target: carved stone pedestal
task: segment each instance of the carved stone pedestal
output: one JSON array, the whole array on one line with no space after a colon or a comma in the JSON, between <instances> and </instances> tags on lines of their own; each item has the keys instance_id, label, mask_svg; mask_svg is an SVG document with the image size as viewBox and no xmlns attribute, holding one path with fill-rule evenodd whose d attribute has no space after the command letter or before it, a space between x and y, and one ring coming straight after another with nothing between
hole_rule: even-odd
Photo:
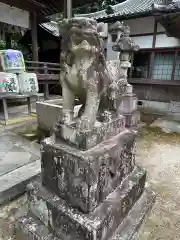
<instances>
[{"instance_id":1,"label":"carved stone pedestal","mask_svg":"<svg viewBox=\"0 0 180 240\"><path fill-rule=\"evenodd\" d=\"M125 118L125 127L128 128L134 127L136 128L140 123L140 113L137 109L137 100L138 102L136 95L132 93L127 93L123 95L116 99L117 114L119 115L122 114Z\"/></svg>"},{"instance_id":2,"label":"carved stone pedestal","mask_svg":"<svg viewBox=\"0 0 180 240\"><path fill-rule=\"evenodd\" d=\"M29 211L18 217L17 222L17 239L54 239L69 240L73 239L78 240L97 240L120 239L127 240L131 239L138 230L143 220L147 213L151 208L155 198L154 194L149 190L145 188L146 174L145 170L135 165L134 153L135 133L124 128L117 128L116 123L121 122L123 127L125 123L125 118L121 116L110 121L106 131L106 138L101 138L96 142L96 146L86 145L86 149L77 148L77 145L59 139L54 144L51 138L47 138L42 144L42 174L41 181L37 181L28 185L28 197ZM102 128L108 123L100 123L93 132L97 140ZM113 134L109 134L110 130L114 129ZM95 138L91 138L91 142Z\"/></svg>"}]
</instances>

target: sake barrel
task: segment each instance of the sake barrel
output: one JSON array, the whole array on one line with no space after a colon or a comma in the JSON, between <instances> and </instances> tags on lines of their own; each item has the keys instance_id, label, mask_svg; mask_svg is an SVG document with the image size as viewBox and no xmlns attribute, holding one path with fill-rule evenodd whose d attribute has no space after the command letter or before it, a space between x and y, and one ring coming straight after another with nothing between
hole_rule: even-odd
<instances>
[{"instance_id":1,"label":"sake barrel","mask_svg":"<svg viewBox=\"0 0 180 240\"><path fill-rule=\"evenodd\" d=\"M18 83L17 75L12 73L0 72L0 93L19 93L19 81Z\"/></svg>"},{"instance_id":2,"label":"sake barrel","mask_svg":"<svg viewBox=\"0 0 180 240\"><path fill-rule=\"evenodd\" d=\"M26 93L38 93L39 89L38 83L37 76L35 73L23 72L24 73L17 74L18 78L19 85L20 91L21 94Z\"/></svg>"},{"instance_id":3,"label":"sake barrel","mask_svg":"<svg viewBox=\"0 0 180 240\"><path fill-rule=\"evenodd\" d=\"M25 64L23 55L21 51L8 49L9 50L0 50L0 71L4 72L13 73L20 73L25 71Z\"/></svg>"}]
</instances>

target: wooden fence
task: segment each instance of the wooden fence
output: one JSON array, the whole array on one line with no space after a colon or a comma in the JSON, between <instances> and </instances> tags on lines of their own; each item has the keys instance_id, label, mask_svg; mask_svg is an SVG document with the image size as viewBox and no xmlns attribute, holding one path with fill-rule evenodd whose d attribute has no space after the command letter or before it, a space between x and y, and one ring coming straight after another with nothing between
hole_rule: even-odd
<instances>
[{"instance_id":1,"label":"wooden fence","mask_svg":"<svg viewBox=\"0 0 180 240\"><path fill-rule=\"evenodd\" d=\"M37 74L37 77L39 85L44 85L44 98L47 99L49 98L49 89L48 85L51 84L58 84L60 72L60 64L58 63L40 62L30 61L25 61L26 67L26 71L29 72L33 72Z\"/></svg>"}]
</instances>

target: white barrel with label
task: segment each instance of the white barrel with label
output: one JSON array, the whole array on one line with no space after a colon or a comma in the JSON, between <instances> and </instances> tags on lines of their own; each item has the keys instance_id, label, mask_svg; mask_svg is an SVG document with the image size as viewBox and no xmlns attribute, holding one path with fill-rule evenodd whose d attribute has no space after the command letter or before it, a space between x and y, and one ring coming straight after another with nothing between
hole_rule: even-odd
<instances>
[{"instance_id":1,"label":"white barrel with label","mask_svg":"<svg viewBox=\"0 0 180 240\"><path fill-rule=\"evenodd\" d=\"M39 89L37 77L38 76L34 73L23 72L23 73L18 74L18 79L20 91L21 94L30 93L36 93L34 94L38 93Z\"/></svg>"},{"instance_id":2,"label":"white barrel with label","mask_svg":"<svg viewBox=\"0 0 180 240\"><path fill-rule=\"evenodd\" d=\"M19 93L19 81L18 83L17 75L12 73L0 72L0 93Z\"/></svg>"},{"instance_id":3,"label":"white barrel with label","mask_svg":"<svg viewBox=\"0 0 180 240\"><path fill-rule=\"evenodd\" d=\"M7 50L0 50L0 71L4 72L13 73L20 73L25 71L25 64L23 55L21 51L9 49L5 49Z\"/></svg>"}]
</instances>

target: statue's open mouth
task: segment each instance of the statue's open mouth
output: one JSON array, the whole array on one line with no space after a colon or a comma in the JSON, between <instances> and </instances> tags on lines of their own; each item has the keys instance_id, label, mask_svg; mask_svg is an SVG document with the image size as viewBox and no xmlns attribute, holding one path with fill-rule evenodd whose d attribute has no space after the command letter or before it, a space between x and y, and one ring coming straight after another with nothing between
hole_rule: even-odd
<instances>
[{"instance_id":1,"label":"statue's open mouth","mask_svg":"<svg viewBox=\"0 0 180 240\"><path fill-rule=\"evenodd\" d=\"M93 52L95 52L93 53L98 52L98 48L94 45L90 45L88 41L87 40L83 40L80 44L74 45L76 44L73 44L71 49L73 52L81 50L82 52L82 50L84 51Z\"/></svg>"}]
</instances>

